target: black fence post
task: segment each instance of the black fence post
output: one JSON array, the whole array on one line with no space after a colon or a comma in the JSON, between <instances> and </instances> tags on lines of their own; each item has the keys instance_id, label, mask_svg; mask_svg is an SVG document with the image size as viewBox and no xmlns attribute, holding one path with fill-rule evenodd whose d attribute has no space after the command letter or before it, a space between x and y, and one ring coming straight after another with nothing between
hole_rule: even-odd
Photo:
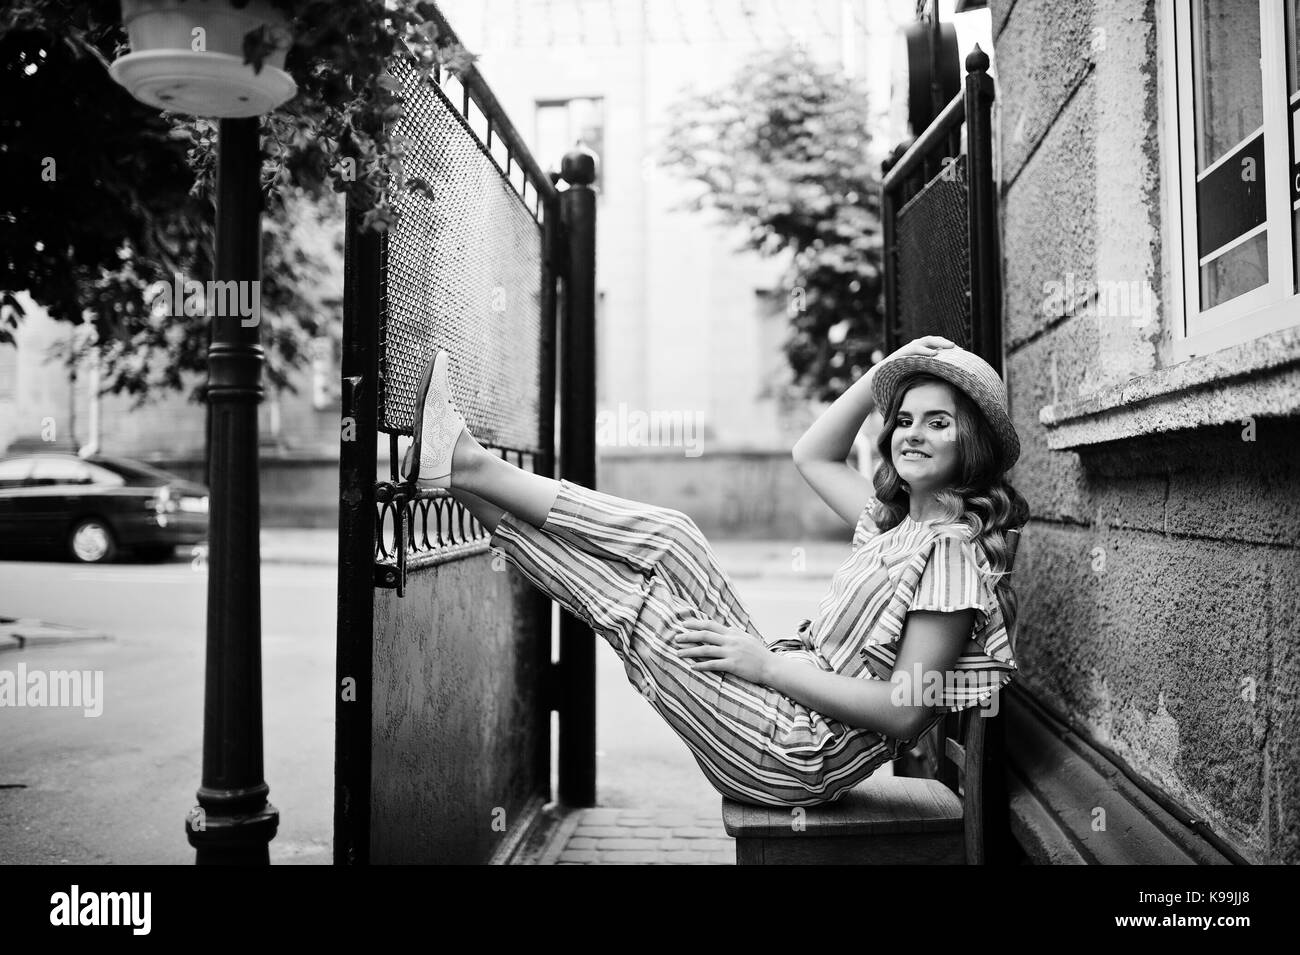
<instances>
[{"instance_id":1,"label":"black fence post","mask_svg":"<svg viewBox=\"0 0 1300 955\"><path fill-rule=\"evenodd\" d=\"M993 80L987 73L990 63L988 56L976 45L965 61L967 72L964 90L967 139L969 206L968 224L969 236L970 312L972 335L971 349L1001 373L1002 369L1000 258L996 214L996 190L992 162L991 108L994 97Z\"/></svg>"},{"instance_id":2,"label":"black fence post","mask_svg":"<svg viewBox=\"0 0 1300 955\"><path fill-rule=\"evenodd\" d=\"M596 175L596 157L589 150L577 149L564 155L560 174L570 187L560 194L560 207L567 243L560 353L560 476L583 486L596 487L596 399L595 256L596 196L591 187ZM559 801L577 807L594 806L596 774L595 755L595 637L588 626L570 613L562 613L560 635L560 684Z\"/></svg>"},{"instance_id":3,"label":"black fence post","mask_svg":"<svg viewBox=\"0 0 1300 955\"><path fill-rule=\"evenodd\" d=\"M882 247L883 291L884 295L883 350L886 355L890 354L900 346L897 324L898 309L896 297L896 263L895 256L896 234L895 230L896 204L893 191L882 186L881 194ZM882 163L882 181L896 162L897 156L891 156Z\"/></svg>"},{"instance_id":4,"label":"black fence post","mask_svg":"<svg viewBox=\"0 0 1300 955\"><path fill-rule=\"evenodd\" d=\"M373 673L372 661L375 572L378 350L377 336L382 279L383 237L373 231L360 229L361 213L349 204L345 222L345 277L343 329L339 493L338 636L336 660L334 830L333 858L335 865L365 865L370 859L371 758Z\"/></svg>"},{"instance_id":5,"label":"black fence post","mask_svg":"<svg viewBox=\"0 0 1300 955\"><path fill-rule=\"evenodd\" d=\"M211 314L208 397L211 425L210 472L210 532L202 784L197 793L198 806L186 819L186 832L199 864L268 864L269 843L278 829L279 813L267 800L270 789L264 780L261 678L258 433L257 410L262 396L261 377L264 356L260 341L261 216L259 118L220 121L217 185L215 280L237 290L251 282L251 298L226 293L225 302L253 301L256 316Z\"/></svg>"},{"instance_id":6,"label":"black fence post","mask_svg":"<svg viewBox=\"0 0 1300 955\"><path fill-rule=\"evenodd\" d=\"M540 303L541 331L539 346L539 390L538 453L534 465L534 472L555 479L557 462L556 445L557 365L559 281L565 274L567 255L565 232L561 222L561 206L558 194L552 193L542 202L543 228ZM552 663L553 643L553 600L540 589L534 591L536 630L539 638L534 649L538 672L547 674L535 716L542 731L537 734L534 761L535 779L541 781L548 803L551 799L552 761L552 712L558 708L558 693L563 690L552 680L558 672L558 665ZM546 173L552 187L558 182L559 172Z\"/></svg>"}]
</instances>

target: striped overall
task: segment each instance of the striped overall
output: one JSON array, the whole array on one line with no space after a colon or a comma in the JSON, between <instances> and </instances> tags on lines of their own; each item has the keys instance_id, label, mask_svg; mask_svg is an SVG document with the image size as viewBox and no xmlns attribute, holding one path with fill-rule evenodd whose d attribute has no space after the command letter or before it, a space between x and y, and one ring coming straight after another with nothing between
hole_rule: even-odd
<instances>
[{"instance_id":1,"label":"striped overall","mask_svg":"<svg viewBox=\"0 0 1300 955\"><path fill-rule=\"evenodd\" d=\"M813 711L772 688L717 671L696 671L671 643L674 635L685 633L682 621L702 616L749 633L776 652L794 652L829 670L798 637L768 644L755 627L697 525L681 511L624 499L561 479L559 494L541 530L506 512L489 540L525 577L609 642L623 663L629 679L685 743L716 791L738 801L769 806L804 806L833 801L896 755L900 744L873 731L851 727Z\"/></svg>"}]
</instances>

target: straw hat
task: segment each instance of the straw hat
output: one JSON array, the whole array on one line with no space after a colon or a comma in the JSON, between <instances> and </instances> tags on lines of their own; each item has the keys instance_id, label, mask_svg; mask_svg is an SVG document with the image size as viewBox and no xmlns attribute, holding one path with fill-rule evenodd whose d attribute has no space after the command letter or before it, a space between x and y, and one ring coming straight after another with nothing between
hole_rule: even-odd
<instances>
[{"instance_id":1,"label":"straw hat","mask_svg":"<svg viewBox=\"0 0 1300 955\"><path fill-rule=\"evenodd\" d=\"M962 390L982 411L1001 446L1005 469L1010 469L1020 455L1019 438L1009 415L1005 384L995 370L979 356L959 346L940 348L934 356L909 355L890 358L875 366L872 387L874 400L882 413L886 411L900 381L912 373L925 372L945 380Z\"/></svg>"}]
</instances>

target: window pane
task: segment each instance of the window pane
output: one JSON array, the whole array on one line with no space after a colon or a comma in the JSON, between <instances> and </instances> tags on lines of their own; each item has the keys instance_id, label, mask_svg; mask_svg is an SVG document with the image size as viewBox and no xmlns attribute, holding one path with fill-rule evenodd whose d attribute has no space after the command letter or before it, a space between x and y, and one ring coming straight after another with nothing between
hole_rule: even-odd
<instances>
[{"instance_id":1,"label":"window pane","mask_svg":"<svg viewBox=\"0 0 1300 955\"><path fill-rule=\"evenodd\" d=\"M18 482L27 477L31 470L32 464L31 459L15 459L15 460L0 462L0 482Z\"/></svg>"},{"instance_id":2,"label":"window pane","mask_svg":"<svg viewBox=\"0 0 1300 955\"><path fill-rule=\"evenodd\" d=\"M108 469L88 464L87 469L91 482L97 485L118 487L126 485L125 479L120 475Z\"/></svg>"},{"instance_id":3,"label":"window pane","mask_svg":"<svg viewBox=\"0 0 1300 955\"><path fill-rule=\"evenodd\" d=\"M1296 290L1300 292L1300 210L1295 210L1293 214L1293 278Z\"/></svg>"},{"instance_id":4,"label":"window pane","mask_svg":"<svg viewBox=\"0 0 1300 955\"><path fill-rule=\"evenodd\" d=\"M1199 179L1197 186L1198 259L1203 259L1248 233L1267 220L1265 188L1266 174L1263 134L1259 134L1231 153L1229 157Z\"/></svg>"},{"instance_id":5,"label":"window pane","mask_svg":"<svg viewBox=\"0 0 1300 955\"><path fill-rule=\"evenodd\" d=\"M1288 84L1288 91L1293 93L1300 89L1300 49L1297 44L1297 22L1300 18L1300 0L1290 0L1286 5Z\"/></svg>"},{"instance_id":6,"label":"window pane","mask_svg":"<svg viewBox=\"0 0 1300 955\"><path fill-rule=\"evenodd\" d=\"M1300 38L1296 35L1300 21L1300 0L1288 0L1286 7L1287 43L1288 100L1300 89ZM1300 199L1300 116L1296 112L1300 107L1300 101L1289 105L1288 112L1291 125L1290 153L1291 169L1290 196L1293 204ZM1295 210L1292 219L1293 263L1293 281L1295 290L1300 292L1300 210Z\"/></svg>"},{"instance_id":7,"label":"window pane","mask_svg":"<svg viewBox=\"0 0 1300 955\"><path fill-rule=\"evenodd\" d=\"M595 153L598 159L598 180L603 187L605 178L603 168L605 161L603 99L576 99L571 102L571 119L573 135L578 142Z\"/></svg>"},{"instance_id":8,"label":"window pane","mask_svg":"<svg viewBox=\"0 0 1300 955\"><path fill-rule=\"evenodd\" d=\"M562 155L572 146L568 133L567 104L545 104L538 106L536 116L536 154L543 169L559 171Z\"/></svg>"},{"instance_id":9,"label":"window pane","mask_svg":"<svg viewBox=\"0 0 1300 955\"><path fill-rule=\"evenodd\" d=\"M43 458L36 461L32 475L33 480L45 483L80 483L88 480L89 475L85 466L81 462L71 459Z\"/></svg>"},{"instance_id":10,"label":"window pane","mask_svg":"<svg viewBox=\"0 0 1300 955\"><path fill-rule=\"evenodd\" d=\"M604 192L607 188L606 160L604 134L603 98L578 98L565 101L538 102L536 109L536 155L543 168L560 170L563 155L580 144L597 155L597 177L594 185Z\"/></svg>"},{"instance_id":11,"label":"window pane","mask_svg":"<svg viewBox=\"0 0 1300 955\"><path fill-rule=\"evenodd\" d=\"M1261 52L1258 4L1239 0L1198 0L1193 6L1193 68L1197 85L1195 100L1197 171L1201 171L1231 150L1262 125L1262 83L1260 67Z\"/></svg>"},{"instance_id":12,"label":"window pane","mask_svg":"<svg viewBox=\"0 0 1300 955\"><path fill-rule=\"evenodd\" d=\"M1202 266L1200 270L1201 283L1201 310L1207 310L1266 283L1268 277L1267 237L1266 230L1262 232Z\"/></svg>"}]
</instances>

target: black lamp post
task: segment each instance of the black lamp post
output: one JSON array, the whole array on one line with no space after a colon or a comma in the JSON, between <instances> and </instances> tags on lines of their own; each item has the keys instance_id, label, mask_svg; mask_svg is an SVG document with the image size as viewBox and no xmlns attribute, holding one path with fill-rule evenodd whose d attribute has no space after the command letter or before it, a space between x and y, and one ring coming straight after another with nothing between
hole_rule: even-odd
<instances>
[{"instance_id":1,"label":"black lamp post","mask_svg":"<svg viewBox=\"0 0 1300 955\"><path fill-rule=\"evenodd\" d=\"M263 777L262 693L261 688L258 432L257 409L262 396L261 375L264 359L259 324L246 324L241 315L211 315L208 399L210 433L209 466L210 510L207 642L202 783L197 793L198 805L186 819L186 832L199 864L268 864L269 844L278 826L278 812L267 800L269 789ZM255 117L220 120L218 156L215 282L261 283L261 226L259 120Z\"/></svg>"},{"instance_id":2,"label":"black lamp post","mask_svg":"<svg viewBox=\"0 0 1300 955\"><path fill-rule=\"evenodd\" d=\"M261 669L258 443L257 409L262 397L261 376L264 357L260 342L261 219L259 118L296 94L296 83L283 69L288 50L288 18L266 0L250 0L233 4L186 4L182 10L123 0L122 11L131 49L112 63L109 75L142 103L177 113L219 118L214 294L209 294L207 458L209 492L209 559L203 765L197 805L186 818L186 832L199 864L267 864L279 814L267 801L269 789L263 778ZM256 29L277 40L257 69L244 61L245 40ZM255 301L255 321L229 305ZM206 44L196 50L191 40L201 29Z\"/></svg>"}]
</instances>

